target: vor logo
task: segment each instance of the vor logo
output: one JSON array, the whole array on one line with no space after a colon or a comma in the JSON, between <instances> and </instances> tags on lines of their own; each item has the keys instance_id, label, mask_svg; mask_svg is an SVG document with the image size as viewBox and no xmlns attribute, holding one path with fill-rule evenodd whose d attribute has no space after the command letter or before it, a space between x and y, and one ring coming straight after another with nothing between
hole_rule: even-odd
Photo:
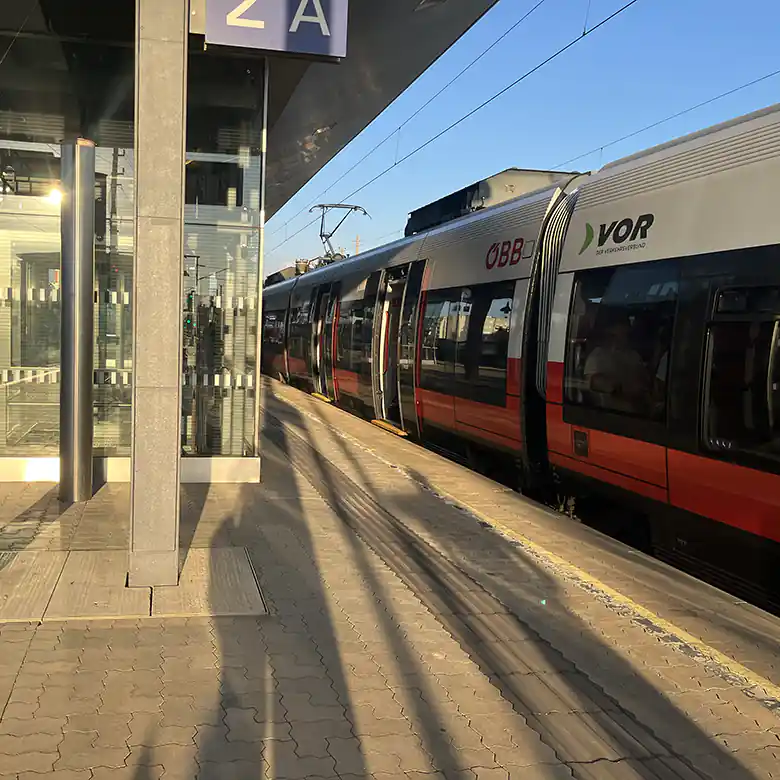
<instances>
[{"instance_id":1,"label":"vor logo","mask_svg":"<svg viewBox=\"0 0 780 780\"><path fill-rule=\"evenodd\" d=\"M645 214L640 216L635 220L631 218L625 218L620 221L614 221L609 224L603 223L599 226L597 247L598 247L597 255L607 252L624 251L643 247L649 231L654 222L654 214ZM581 256L591 245L596 235L594 228L590 223L586 223L585 239L579 253ZM609 240L614 245L604 248Z\"/></svg>"}]
</instances>

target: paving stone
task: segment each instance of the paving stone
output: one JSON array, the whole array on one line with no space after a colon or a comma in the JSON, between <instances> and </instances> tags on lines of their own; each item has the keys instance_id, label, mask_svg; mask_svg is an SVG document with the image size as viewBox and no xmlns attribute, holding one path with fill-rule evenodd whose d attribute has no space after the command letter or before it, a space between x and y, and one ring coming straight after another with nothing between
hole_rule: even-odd
<instances>
[{"instance_id":1,"label":"paving stone","mask_svg":"<svg viewBox=\"0 0 780 780\"><path fill-rule=\"evenodd\" d=\"M394 695L392 689L387 687L378 689L358 689L347 694L348 703L353 706L357 706L366 705L371 707L377 715L381 715L385 714L391 717L395 717L394 712L397 711L399 716L401 713L401 705ZM344 700L339 697L345 704Z\"/></svg>"},{"instance_id":2,"label":"paving stone","mask_svg":"<svg viewBox=\"0 0 780 780\"><path fill-rule=\"evenodd\" d=\"M248 780L255 778L259 779L265 776L265 766L263 760L253 761L239 761L221 762L204 761L200 763L197 775L197 780ZM165 774L166 778L168 774L167 768Z\"/></svg>"},{"instance_id":3,"label":"paving stone","mask_svg":"<svg viewBox=\"0 0 780 780\"><path fill-rule=\"evenodd\" d=\"M480 767L474 767L472 770L478 780L508 780L509 773L506 769L493 767L488 768Z\"/></svg>"},{"instance_id":4,"label":"paving stone","mask_svg":"<svg viewBox=\"0 0 780 780\"><path fill-rule=\"evenodd\" d=\"M228 729L227 736L227 740L231 742L255 742L263 740L270 730L265 722L259 722L255 719L257 712L253 709L243 710L229 709L226 714L225 723Z\"/></svg>"},{"instance_id":5,"label":"paving stone","mask_svg":"<svg viewBox=\"0 0 780 780\"><path fill-rule=\"evenodd\" d=\"M5 755L19 755L27 753L49 753L56 752L58 744L62 741L62 733L33 733L22 736L18 736L4 735L0 736L0 754Z\"/></svg>"},{"instance_id":6,"label":"paving stone","mask_svg":"<svg viewBox=\"0 0 780 780\"><path fill-rule=\"evenodd\" d=\"M23 772L19 774L19 780L90 780L93 776L90 770L63 770L43 773L33 772ZM107 780L104 776L103 780Z\"/></svg>"},{"instance_id":7,"label":"paving stone","mask_svg":"<svg viewBox=\"0 0 780 780\"><path fill-rule=\"evenodd\" d=\"M335 762L335 768L341 778L350 775L364 776L368 774L367 761L369 757L365 755L360 741L355 736L344 738L338 737L328 738L328 752ZM400 773L400 759L396 756L371 756L374 761L385 761L378 766L375 762L370 771L382 771L381 766L387 767L384 771Z\"/></svg>"},{"instance_id":8,"label":"paving stone","mask_svg":"<svg viewBox=\"0 0 780 780\"><path fill-rule=\"evenodd\" d=\"M170 745L163 745L141 750L137 749L132 752L127 759L126 766L135 768L138 778L144 778L145 767L156 766L164 767L166 776L178 778L183 777L191 778L197 773L197 766L196 757L198 753L197 748L192 746Z\"/></svg>"},{"instance_id":9,"label":"paving stone","mask_svg":"<svg viewBox=\"0 0 780 780\"><path fill-rule=\"evenodd\" d=\"M180 697L176 699L165 699L161 707L162 725L196 726L207 725L220 725L225 717L225 713L221 706L209 707L194 707L194 700L188 697Z\"/></svg>"},{"instance_id":10,"label":"paving stone","mask_svg":"<svg viewBox=\"0 0 780 780\"><path fill-rule=\"evenodd\" d=\"M144 766L142 772L138 772L138 767L127 767L118 769L96 768L92 774L92 780L159 780L167 773L162 765L155 766ZM52 780L59 780L53 777ZM30 780L36 780L34 777Z\"/></svg>"},{"instance_id":11,"label":"paving stone","mask_svg":"<svg viewBox=\"0 0 780 780\"><path fill-rule=\"evenodd\" d=\"M165 745L179 745L186 746L195 744L194 739L196 732L196 726L162 726L147 730L141 735L134 734L128 740L127 744L131 746L140 745L147 747L153 747Z\"/></svg>"},{"instance_id":12,"label":"paving stone","mask_svg":"<svg viewBox=\"0 0 780 780\"><path fill-rule=\"evenodd\" d=\"M56 763L56 769L90 769L98 767L120 768L125 765L125 760L130 751L126 748L95 748L78 753L69 752L62 754L60 759Z\"/></svg>"},{"instance_id":13,"label":"paving stone","mask_svg":"<svg viewBox=\"0 0 780 780\"><path fill-rule=\"evenodd\" d=\"M498 764L494 753L483 746L476 748L465 748L459 749L456 745L452 745L453 749L448 751L440 750L433 751L435 754L431 761L432 765L446 773L463 769L473 769L477 767L490 768L498 768ZM402 768L407 768L405 758L402 762Z\"/></svg>"},{"instance_id":14,"label":"paving stone","mask_svg":"<svg viewBox=\"0 0 780 780\"><path fill-rule=\"evenodd\" d=\"M7 735L21 737L36 734L61 734L65 727L66 719L64 716L58 718L41 716L30 719L23 720L4 717L0 722L0 735Z\"/></svg>"},{"instance_id":15,"label":"paving stone","mask_svg":"<svg viewBox=\"0 0 780 780\"><path fill-rule=\"evenodd\" d=\"M111 696L105 695L103 703L99 707L99 712L107 714L117 714L127 712L138 713L143 712L154 713L159 712L162 704L162 697L158 695L154 696Z\"/></svg>"},{"instance_id":16,"label":"paving stone","mask_svg":"<svg viewBox=\"0 0 780 780\"><path fill-rule=\"evenodd\" d=\"M222 738L212 741L198 742L197 762L208 761L221 764L233 761L244 761L257 762L263 758L264 748L263 743L229 742Z\"/></svg>"},{"instance_id":17,"label":"paving stone","mask_svg":"<svg viewBox=\"0 0 780 780\"><path fill-rule=\"evenodd\" d=\"M306 706L300 705L293 709L287 709L289 721L308 722L334 720L342 720L346 718L346 711L341 705L325 706L318 706L312 705Z\"/></svg>"},{"instance_id":18,"label":"paving stone","mask_svg":"<svg viewBox=\"0 0 780 780\"><path fill-rule=\"evenodd\" d=\"M208 725L196 726L196 733L194 737L194 741L197 746L202 747L208 744L222 741L227 742L227 735L228 731L227 726L222 723L216 726Z\"/></svg>"},{"instance_id":19,"label":"paving stone","mask_svg":"<svg viewBox=\"0 0 780 780\"><path fill-rule=\"evenodd\" d=\"M367 756L372 757L379 755L384 756L396 756L399 760L399 768L403 771L426 771L433 766L432 759L423 748L419 738L413 735L407 736L366 736L361 739L361 744ZM448 751L449 755L453 755L458 751ZM436 758L442 760L441 756Z\"/></svg>"},{"instance_id":20,"label":"paving stone","mask_svg":"<svg viewBox=\"0 0 780 780\"><path fill-rule=\"evenodd\" d=\"M54 764L59 758L59 754L55 752L47 753L29 752L27 753L14 755L0 754L0 776L5 775L12 775L17 773L28 772L46 773L53 771Z\"/></svg>"},{"instance_id":21,"label":"paving stone","mask_svg":"<svg viewBox=\"0 0 780 780\"><path fill-rule=\"evenodd\" d=\"M41 713L51 717L63 715L90 714L97 713L101 705L100 697L81 698L71 697L70 692L65 689L52 689L41 696L38 702Z\"/></svg>"},{"instance_id":22,"label":"paving stone","mask_svg":"<svg viewBox=\"0 0 780 780\"><path fill-rule=\"evenodd\" d=\"M369 708L367 713L359 713L356 708L352 713L352 732L357 736L369 735L374 736L402 735L412 733L413 729L412 723L405 718L376 717L373 710Z\"/></svg>"},{"instance_id":23,"label":"paving stone","mask_svg":"<svg viewBox=\"0 0 780 780\"><path fill-rule=\"evenodd\" d=\"M8 701L12 704L14 703L37 704L39 700L45 692L43 685L27 688L14 687L11 691Z\"/></svg>"},{"instance_id":24,"label":"paving stone","mask_svg":"<svg viewBox=\"0 0 780 780\"><path fill-rule=\"evenodd\" d=\"M562 764L552 765L548 764L544 765L530 766L526 765L516 766L509 765L505 766L509 780L568 780L575 777L570 767ZM480 769L475 769L476 774L480 772Z\"/></svg>"},{"instance_id":25,"label":"paving stone","mask_svg":"<svg viewBox=\"0 0 780 780\"><path fill-rule=\"evenodd\" d=\"M322 679L327 679L327 673L325 667L320 664L300 664L284 660L280 660L271 664L274 676L279 680L288 679L296 679L310 677ZM249 677L253 677L253 670L248 668L247 673Z\"/></svg>"}]
</instances>

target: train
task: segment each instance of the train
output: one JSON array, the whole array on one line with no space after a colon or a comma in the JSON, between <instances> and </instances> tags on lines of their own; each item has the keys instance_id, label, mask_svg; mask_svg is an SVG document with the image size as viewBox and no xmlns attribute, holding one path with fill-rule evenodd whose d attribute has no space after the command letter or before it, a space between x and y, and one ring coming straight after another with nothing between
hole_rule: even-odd
<instances>
[{"instance_id":1,"label":"train","mask_svg":"<svg viewBox=\"0 0 780 780\"><path fill-rule=\"evenodd\" d=\"M780 183L780 108L779 104L615 161L590 173L511 170L413 213L400 240L263 289L261 372L318 396L391 431L466 460L473 468L502 470L521 492L548 503L608 511L656 556L757 604L774 609L780 604L780 210L773 194Z\"/></svg>"}]
</instances>

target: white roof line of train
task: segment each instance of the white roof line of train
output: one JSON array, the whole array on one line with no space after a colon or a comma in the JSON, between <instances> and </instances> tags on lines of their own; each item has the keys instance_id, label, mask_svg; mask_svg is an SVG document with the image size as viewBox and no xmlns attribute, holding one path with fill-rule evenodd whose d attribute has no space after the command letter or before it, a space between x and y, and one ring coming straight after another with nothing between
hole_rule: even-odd
<instances>
[{"instance_id":1,"label":"white roof line of train","mask_svg":"<svg viewBox=\"0 0 780 780\"><path fill-rule=\"evenodd\" d=\"M780 102L772 105L690 133L609 162L593 173L605 172L632 162L707 136L751 121L756 119L776 113L780 113Z\"/></svg>"},{"instance_id":2,"label":"white roof line of train","mask_svg":"<svg viewBox=\"0 0 780 780\"><path fill-rule=\"evenodd\" d=\"M569 181L565 184L561 183L545 186L530 192L523 193L515 198L462 216L411 236L406 236L389 243L377 247L337 263L338 269L347 269L351 266L359 266L378 254L405 247L416 242L422 243L427 238L452 229L455 225L459 226L491 216L503 210L510 210L516 207L519 202L528 201L538 198L542 193L550 193L550 198L555 191L588 174L571 172ZM306 279L305 284L316 284L316 278L334 269L334 265L328 265L273 285L263 289L263 293L274 294L292 288L301 280Z\"/></svg>"},{"instance_id":3,"label":"white roof line of train","mask_svg":"<svg viewBox=\"0 0 780 780\"><path fill-rule=\"evenodd\" d=\"M513 199L467 214L411 236L405 236L392 242L379 246L338 263L338 268L348 273L349 266L358 267L376 255L423 241L430 237L459 226L491 216L503 210L511 210L521 202L534 199L548 191L551 197L557 189L565 189L578 179L585 179L600 174L607 174L612 170L636 161L692 141L759 118L780 112L780 102L761 109L691 133L607 163L596 171L579 173L571 172L569 182L543 186L536 190L524 193ZM314 285L317 277L334 270L334 265L329 265L264 288L263 294L275 295L291 289L301 280L306 279L305 286ZM509 170L531 170L525 169L513 168Z\"/></svg>"}]
</instances>

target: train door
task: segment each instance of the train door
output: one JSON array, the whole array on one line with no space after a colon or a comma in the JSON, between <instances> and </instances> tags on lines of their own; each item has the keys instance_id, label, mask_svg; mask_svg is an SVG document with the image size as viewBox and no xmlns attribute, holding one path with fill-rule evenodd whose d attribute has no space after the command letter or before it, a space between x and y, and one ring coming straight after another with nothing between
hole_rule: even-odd
<instances>
[{"instance_id":1,"label":"train door","mask_svg":"<svg viewBox=\"0 0 780 780\"><path fill-rule=\"evenodd\" d=\"M416 400L416 361L420 308L420 300L426 264L426 260L419 260L411 264L403 294L399 332L398 355L398 392L402 429L418 440L421 435Z\"/></svg>"},{"instance_id":2,"label":"train door","mask_svg":"<svg viewBox=\"0 0 780 780\"><path fill-rule=\"evenodd\" d=\"M321 362L324 387L323 394L334 401L338 398L335 380L335 331L339 313L339 283L334 283L331 288L326 311L322 341L323 354Z\"/></svg>"},{"instance_id":3,"label":"train door","mask_svg":"<svg viewBox=\"0 0 780 780\"><path fill-rule=\"evenodd\" d=\"M378 349L376 336L379 319L380 287L384 278L384 272L379 270L370 274L366 281L361 304L355 311L360 313L353 326L352 341L353 358L356 362L357 374L358 408L363 416L373 420L378 414L377 405L375 375L374 367L378 364L376 354Z\"/></svg>"},{"instance_id":4,"label":"train door","mask_svg":"<svg viewBox=\"0 0 780 780\"><path fill-rule=\"evenodd\" d=\"M374 386L376 418L402 430L402 420L398 379L399 375L399 334L402 316L402 307L409 269L409 264L386 270L381 281L375 322L374 343Z\"/></svg>"},{"instance_id":5,"label":"train door","mask_svg":"<svg viewBox=\"0 0 780 780\"><path fill-rule=\"evenodd\" d=\"M328 398L325 362L325 343L326 323L331 297L330 284L316 291L313 296L314 304L313 308L311 360L313 392Z\"/></svg>"}]
</instances>

